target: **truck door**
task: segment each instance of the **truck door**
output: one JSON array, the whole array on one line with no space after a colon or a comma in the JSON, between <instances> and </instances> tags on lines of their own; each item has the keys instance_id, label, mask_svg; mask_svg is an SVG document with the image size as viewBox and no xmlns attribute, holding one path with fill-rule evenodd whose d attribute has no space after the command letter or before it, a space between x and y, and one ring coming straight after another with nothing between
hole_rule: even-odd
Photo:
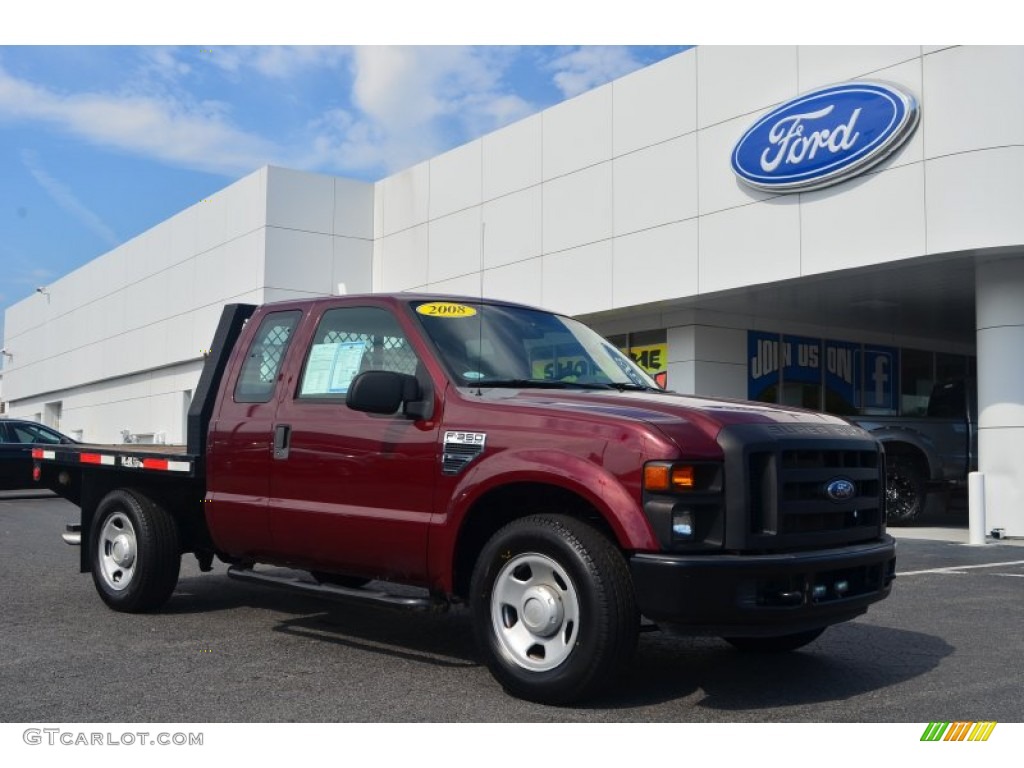
<instances>
[{"instance_id":1,"label":"truck door","mask_svg":"<svg viewBox=\"0 0 1024 768\"><path fill-rule=\"evenodd\" d=\"M425 390L433 386L398 319L385 306L344 306L325 309L305 347L302 370L293 391L280 402L274 427L279 440L271 475L271 530L277 554L294 566L374 577L387 577L415 581L425 577L427 532L437 471L437 421L413 420L400 412L388 417L349 410L344 399L354 375L367 370L393 371L417 376Z\"/></svg>"},{"instance_id":2,"label":"truck door","mask_svg":"<svg viewBox=\"0 0 1024 768\"><path fill-rule=\"evenodd\" d=\"M278 399L285 385L282 379L286 359L303 312L296 309L267 313L252 336L243 335L238 342L247 345L246 355L236 371L229 371L222 386L231 390L222 393L218 412L211 424L207 449L208 486L206 517L215 543L224 551L235 556L257 558L272 552L268 511L272 455L273 421Z\"/></svg>"}]
</instances>

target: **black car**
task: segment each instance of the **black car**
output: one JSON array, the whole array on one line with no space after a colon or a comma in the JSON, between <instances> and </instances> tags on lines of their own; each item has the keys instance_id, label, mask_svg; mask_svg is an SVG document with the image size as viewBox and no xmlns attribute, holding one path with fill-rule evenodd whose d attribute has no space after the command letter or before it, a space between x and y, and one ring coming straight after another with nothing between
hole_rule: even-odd
<instances>
[{"instance_id":1,"label":"black car","mask_svg":"<svg viewBox=\"0 0 1024 768\"><path fill-rule=\"evenodd\" d=\"M12 490L33 488L32 470L33 464L31 449L34 444L61 444L76 443L77 441L53 429L31 421L8 419L0 419L0 490Z\"/></svg>"}]
</instances>

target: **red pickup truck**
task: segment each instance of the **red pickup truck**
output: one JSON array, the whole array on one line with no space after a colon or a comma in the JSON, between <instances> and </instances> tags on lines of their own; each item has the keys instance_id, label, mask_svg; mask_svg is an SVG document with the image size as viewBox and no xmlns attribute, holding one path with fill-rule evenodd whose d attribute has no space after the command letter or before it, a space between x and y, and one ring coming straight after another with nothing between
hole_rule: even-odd
<instances>
[{"instance_id":1,"label":"red pickup truck","mask_svg":"<svg viewBox=\"0 0 1024 768\"><path fill-rule=\"evenodd\" d=\"M684 396L662 390L625 355L589 328L568 317L506 302L404 294L334 297L262 306L229 305L224 311L189 414L187 447L85 445L36 446L34 478L81 507L81 523L68 527L64 540L81 545L80 570L91 572L100 597L114 610L136 612L158 609L175 590L182 553L193 553L204 571L219 557L231 577L334 598L421 611L468 603L481 653L498 682L518 697L561 704L591 695L625 667L636 645L641 617L691 633L721 636L740 649L792 651L814 640L829 625L852 618L889 594L895 571L895 542L884 532L884 452L868 433L832 416L761 404ZM389 583L422 588L392 590Z\"/></svg>"}]
</instances>

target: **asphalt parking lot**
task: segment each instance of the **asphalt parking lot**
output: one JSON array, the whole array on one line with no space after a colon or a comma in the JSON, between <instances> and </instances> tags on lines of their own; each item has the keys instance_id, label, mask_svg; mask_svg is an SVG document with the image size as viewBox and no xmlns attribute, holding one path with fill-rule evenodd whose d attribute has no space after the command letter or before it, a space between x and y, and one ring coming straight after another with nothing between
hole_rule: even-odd
<instances>
[{"instance_id":1,"label":"asphalt parking lot","mask_svg":"<svg viewBox=\"0 0 1024 768\"><path fill-rule=\"evenodd\" d=\"M949 528L899 530L898 580L893 596L853 622L834 627L802 652L772 657L739 654L717 638L682 638L662 632L644 633L630 675L618 689L583 707L553 708L522 702L505 695L478 661L466 612L458 608L444 615L417 615L330 604L227 580L223 564L202 575L191 557L185 559L178 589L162 613L135 616L110 612L96 595L90 577L77 571L78 551L59 540L66 522L76 521L76 508L58 498L0 493L0 567L4 653L0 657L0 722L358 722L461 721L646 722L836 722L1023 721L1024 705L1024 547L1008 543L972 548L950 541Z\"/></svg>"}]
</instances>

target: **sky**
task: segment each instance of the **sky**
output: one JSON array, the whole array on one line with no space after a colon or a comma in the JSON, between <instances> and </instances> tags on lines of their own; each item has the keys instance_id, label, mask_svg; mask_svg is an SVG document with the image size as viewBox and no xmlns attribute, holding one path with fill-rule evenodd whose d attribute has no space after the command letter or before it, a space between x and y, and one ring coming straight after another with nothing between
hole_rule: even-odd
<instances>
[{"instance_id":1,"label":"sky","mask_svg":"<svg viewBox=\"0 0 1024 768\"><path fill-rule=\"evenodd\" d=\"M244 21L232 5L195 0L139 5L136 0L48 0L44 3L6 5L0 32L0 314L8 306L267 163L371 181L380 178L685 49L684 43L866 43L988 41L995 29L1016 30L1015 24L993 25L997 0L973 0L976 12L951 19L921 12L929 3L863 0L855 6L801 6L807 13L779 13L785 7L753 0L681 6L657 0L518 0L512 5L473 0L377 0L372 4L326 4L313 0L247 3Z\"/></svg>"},{"instance_id":2,"label":"sky","mask_svg":"<svg viewBox=\"0 0 1024 768\"><path fill-rule=\"evenodd\" d=\"M262 45L26 46L0 45L0 308L4 308L262 166L268 164L373 181L683 50L684 46L557 45L537 46L408 45L298 46Z\"/></svg>"}]
</instances>

